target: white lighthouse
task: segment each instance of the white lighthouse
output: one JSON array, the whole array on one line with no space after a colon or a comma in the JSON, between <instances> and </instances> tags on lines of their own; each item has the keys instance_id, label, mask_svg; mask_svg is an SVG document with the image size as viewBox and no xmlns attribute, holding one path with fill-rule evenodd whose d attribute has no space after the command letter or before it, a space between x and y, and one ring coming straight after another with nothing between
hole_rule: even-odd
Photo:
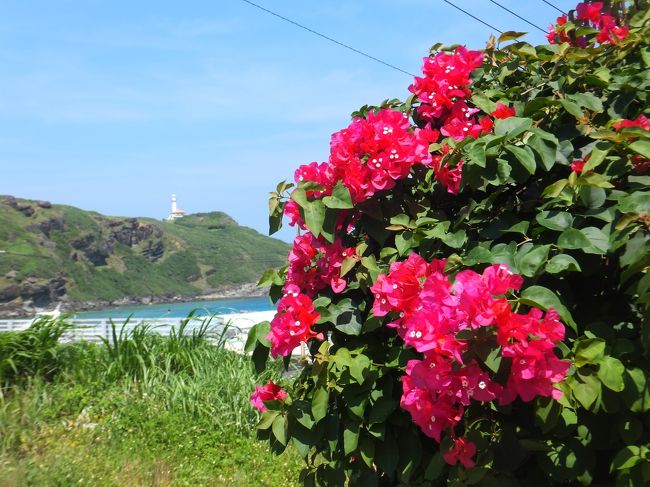
<instances>
[{"instance_id":1,"label":"white lighthouse","mask_svg":"<svg viewBox=\"0 0 650 487\"><path fill-rule=\"evenodd\" d=\"M177 207L177 202L176 195L172 193L171 198L171 212L168 217L167 220L171 221L172 220L185 216L186 212L183 210Z\"/></svg>"}]
</instances>

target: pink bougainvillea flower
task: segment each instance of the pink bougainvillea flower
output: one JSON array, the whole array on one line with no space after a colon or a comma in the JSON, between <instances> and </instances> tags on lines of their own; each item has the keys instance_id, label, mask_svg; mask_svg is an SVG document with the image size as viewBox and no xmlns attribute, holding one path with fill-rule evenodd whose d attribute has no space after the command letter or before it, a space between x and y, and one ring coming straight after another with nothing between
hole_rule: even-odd
<instances>
[{"instance_id":1,"label":"pink bougainvillea flower","mask_svg":"<svg viewBox=\"0 0 650 487\"><path fill-rule=\"evenodd\" d=\"M562 392L553 386L565 378L570 362L559 359L554 352L557 343L563 340L565 329L556 311L550 308L545 315L540 309L532 308L525 315L514 312L505 296L508 292L520 289L523 284L522 276L512 273L506 264L495 264L487 267L481 274L469 269L459 272L453 279L444 272L446 261L434 260L428 263L418 254L412 253L405 261L392 263L388 274L380 274L371 289L374 295L373 312L377 317L395 312L399 317L387 325L395 329L406 345L423 354L423 359L409 361L402 379L403 389L401 405L425 434L439 441L442 431L452 430L472 401L509 403L519 397L526 402L537 396L559 398ZM510 367L505 387L494 379L473 357L475 353L472 332L484 340L491 336L496 340L496 350Z\"/></svg>"},{"instance_id":2,"label":"pink bougainvillea flower","mask_svg":"<svg viewBox=\"0 0 650 487\"><path fill-rule=\"evenodd\" d=\"M256 389L250 397L250 401L253 406L261 412L266 411L265 401L275 400L284 401L288 394L280 387L271 380L263 386L256 386Z\"/></svg>"},{"instance_id":3,"label":"pink bougainvillea flower","mask_svg":"<svg viewBox=\"0 0 650 487\"><path fill-rule=\"evenodd\" d=\"M598 24L601 16L601 12L604 6L603 2L581 2L576 7L577 20L589 21L595 24Z\"/></svg>"},{"instance_id":4,"label":"pink bougainvillea flower","mask_svg":"<svg viewBox=\"0 0 650 487\"><path fill-rule=\"evenodd\" d=\"M650 159L645 158L640 155L633 155L631 158L631 163L633 167L635 172L641 174L647 172L650 167Z\"/></svg>"},{"instance_id":5,"label":"pink bougainvillea flower","mask_svg":"<svg viewBox=\"0 0 650 487\"><path fill-rule=\"evenodd\" d=\"M329 286L338 294L346 288L346 281L340 277L340 269L345 258L356 256L354 248L345 248L338 238L331 244L321 237L315 238L311 232L306 233L295 237L288 259L289 265L287 272L286 286L293 285L297 286L301 291L309 296L313 296L319 291Z\"/></svg>"},{"instance_id":6,"label":"pink bougainvillea flower","mask_svg":"<svg viewBox=\"0 0 650 487\"><path fill-rule=\"evenodd\" d=\"M650 130L650 121L647 117L643 115L639 115L636 119L632 120L628 119L624 119L614 125L614 129L617 131L623 128L628 127L639 127L645 130Z\"/></svg>"},{"instance_id":7,"label":"pink bougainvillea flower","mask_svg":"<svg viewBox=\"0 0 650 487\"><path fill-rule=\"evenodd\" d=\"M583 170L586 163L586 160L574 160L570 165L571 170L579 174L582 173Z\"/></svg>"},{"instance_id":8,"label":"pink bougainvillea flower","mask_svg":"<svg viewBox=\"0 0 650 487\"><path fill-rule=\"evenodd\" d=\"M514 108L504 104L500 102L498 102L495 110L490 114L494 117L500 119L506 119L516 115L516 112Z\"/></svg>"},{"instance_id":9,"label":"pink bougainvillea flower","mask_svg":"<svg viewBox=\"0 0 650 487\"><path fill-rule=\"evenodd\" d=\"M321 316L314 308L313 303L309 296L299 293L300 289L295 285L285 286L285 292L283 296L278 302L278 310L271 323L270 333L265 337L271 342L271 353L274 358L281 356L289 356L301 343L314 338L318 340L324 340L322 333L313 332L312 327Z\"/></svg>"},{"instance_id":10,"label":"pink bougainvillea flower","mask_svg":"<svg viewBox=\"0 0 650 487\"><path fill-rule=\"evenodd\" d=\"M508 347L504 347L502 356L512 358L511 372L503 392L499 398L499 403L503 405L511 403L518 396L524 401L530 401L538 396L551 397L558 400L563 393L552 385L563 380L570 366L570 362L558 359L553 351L553 343L545 340L531 340L525 345L519 344Z\"/></svg>"},{"instance_id":11,"label":"pink bougainvillea flower","mask_svg":"<svg viewBox=\"0 0 650 487\"><path fill-rule=\"evenodd\" d=\"M466 468L471 468L475 466L475 462L471 458L477 453L476 445L471 441L463 437L453 438L453 444L452 449L443 454L443 458L445 462L451 465L455 465L458 461Z\"/></svg>"}]
</instances>

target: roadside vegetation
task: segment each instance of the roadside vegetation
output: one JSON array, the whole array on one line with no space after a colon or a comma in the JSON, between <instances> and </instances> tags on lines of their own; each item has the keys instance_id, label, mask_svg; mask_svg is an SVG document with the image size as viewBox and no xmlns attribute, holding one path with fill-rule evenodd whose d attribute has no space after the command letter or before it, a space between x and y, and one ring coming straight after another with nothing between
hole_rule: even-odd
<instances>
[{"instance_id":1,"label":"roadside vegetation","mask_svg":"<svg viewBox=\"0 0 650 487\"><path fill-rule=\"evenodd\" d=\"M247 358L224 348L224 331L218 331L207 318L200 327L182 327L166 336L159 335L146 325L128 329L117 324L112 338L102 343L62 343L58 341L72 325L63 320L41 319L25 331L0 333L0 486L39 485L297 485L301 459L290 451L279 462L253 437L257 414L251 407L249 397L256 383L278 378L279 368L258 376Z\"/></svg>"}]
</instances>

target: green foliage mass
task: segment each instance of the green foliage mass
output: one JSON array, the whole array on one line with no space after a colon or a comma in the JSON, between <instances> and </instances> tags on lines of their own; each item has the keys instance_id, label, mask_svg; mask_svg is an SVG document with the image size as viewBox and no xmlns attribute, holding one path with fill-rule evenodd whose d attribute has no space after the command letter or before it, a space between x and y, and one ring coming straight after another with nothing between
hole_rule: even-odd
<instances>
[{"instance_id":1,"label":"green foliage mass","mask_svg":"<svg viewBox=\"0 0 650 487\"><path fill-rule=\"evenodd\" d=\"M223 335L208 321L174 330L169 336L159 336L145 326L126 332L117 324L114 338L105 343L56 343L61 333L72 326L66 322L43 319L26 331L0 334L0 485L81 485L104 486L140 485L257 485L261 486L296 485L300 458L290 453L279 467L268 450L251 436L256 417L248 399L256 383L272 378L278 381L277 370L260 376L254 372L246 357L223 348Z\"/></svg>"},{"instance_id":2,"label":"green foliage mass","mask_svg":"<svg viewBox=\"0 0 650 487\"><path fill-rule=\"evenodd\" d=\"M356 247L358 260L346 267L348 286L341 295L325 289L313 301L322 318L313 329L329 337L323 344L311 339L311 360L289 391L290 400L270 403L257 428L277 452L293 443L307 461L302 475L305 485L424 485L536 486L559 485L637 486L650 484L650 229L650 175L634 169L634 158L649 159L650 132L636 127L614 127L619 121L647 114L650 83L650 13L644 1L619 12L630 29L629 37L615 45L588 44L584 49L566 44L533 46L518 39L522 34L508 33L486 47L486 64L474 72L471 104L490 114L498 102L515 105L517 116L495 121L494 132L460 141L445 139L451 150L442 160L452 166L463 160L461 191L453 196L433 178L433 171L419 165L390 192L381 192L356 207L355 231L343 235L333 226L346 200L309 198L302 183L292 196L312 233ZM523 313L531 306L559 311L568 332L557 353L572 363L558 401L543 398L501 406L491 403L474 403L466 409L460 432L477 444L476 467L448 466L440 456L451 447L449 436L440 444L425 436L400 406L401 377L409 360L422 357L385 325L397 316L373 317L371 285L394 262L403 260L414 251L428 260L445 257L450 276L463 269L482 270L487 264L504 263L524 277L523 291L510 293L507 299ZM268 322L253 330L250 340L256 343L253 359L262 368L268 348ZM507 374L508 360L494 363L494 354L471 351L485 370ZM277 226L287 185L280 185L273 199L271 224ZM283 284L283 272L268 272L263 279L276 297ZM393 99L381 104L413 115L414 96L404 103ZM582 171L572 170L571 162L588 158ZM353 116L363 116L379 107L366 106ZM580 35L594 36L586 29Z\"/></svg>"},{"instance_id":3,"label":"green foliage mass","mask_svg":"<svg viewBox=\"0 0 650 487\"><path fill-rule=\"evenodd\" d=\"M65 205L39 206L35 201L16 199L20 207L30 206L34 214L26 214L0 198L0 249L7 252L0 255L0 291L32 277L36 286L58 276L65 278L65 290L70 299L79 301L112 300L134 296L141 297L171 295L193 296L210 289L253 282L266 267L281 265L288 252L288 246L281 241L264 236L249 228L240 226L226 214L219 212L190 215L172 222L142 218L132 219L104 216ZM15 277L7 277L13 270Z\"/></svg>"}]
</instances>

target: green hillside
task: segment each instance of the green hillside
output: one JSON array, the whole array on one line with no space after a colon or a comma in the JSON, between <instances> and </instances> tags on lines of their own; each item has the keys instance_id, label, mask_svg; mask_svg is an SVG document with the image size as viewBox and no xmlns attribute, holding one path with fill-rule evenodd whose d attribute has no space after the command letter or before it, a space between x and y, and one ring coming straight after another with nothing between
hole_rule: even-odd
<instances>
[{"instance_id":1,"label":"green hillside","mask_svg":"<svg viewBox=\"0 0 650 487\"><path fill-rule=\"evenodd\" d=\"M0 196L0 251L0 302L0 311L31 301L37 306L47 306L59 300L74 302L97 301L113 301L128 297L192 296L241 284L255 282L266 268L281 266L290 248L286 243L260 234L252 229L240 226L229 216L220 212L194 214L170 222L144 218L111 217L65 205L54 205L47 202L18 199L10 196Z\"/></svg>"}]
</instances>

